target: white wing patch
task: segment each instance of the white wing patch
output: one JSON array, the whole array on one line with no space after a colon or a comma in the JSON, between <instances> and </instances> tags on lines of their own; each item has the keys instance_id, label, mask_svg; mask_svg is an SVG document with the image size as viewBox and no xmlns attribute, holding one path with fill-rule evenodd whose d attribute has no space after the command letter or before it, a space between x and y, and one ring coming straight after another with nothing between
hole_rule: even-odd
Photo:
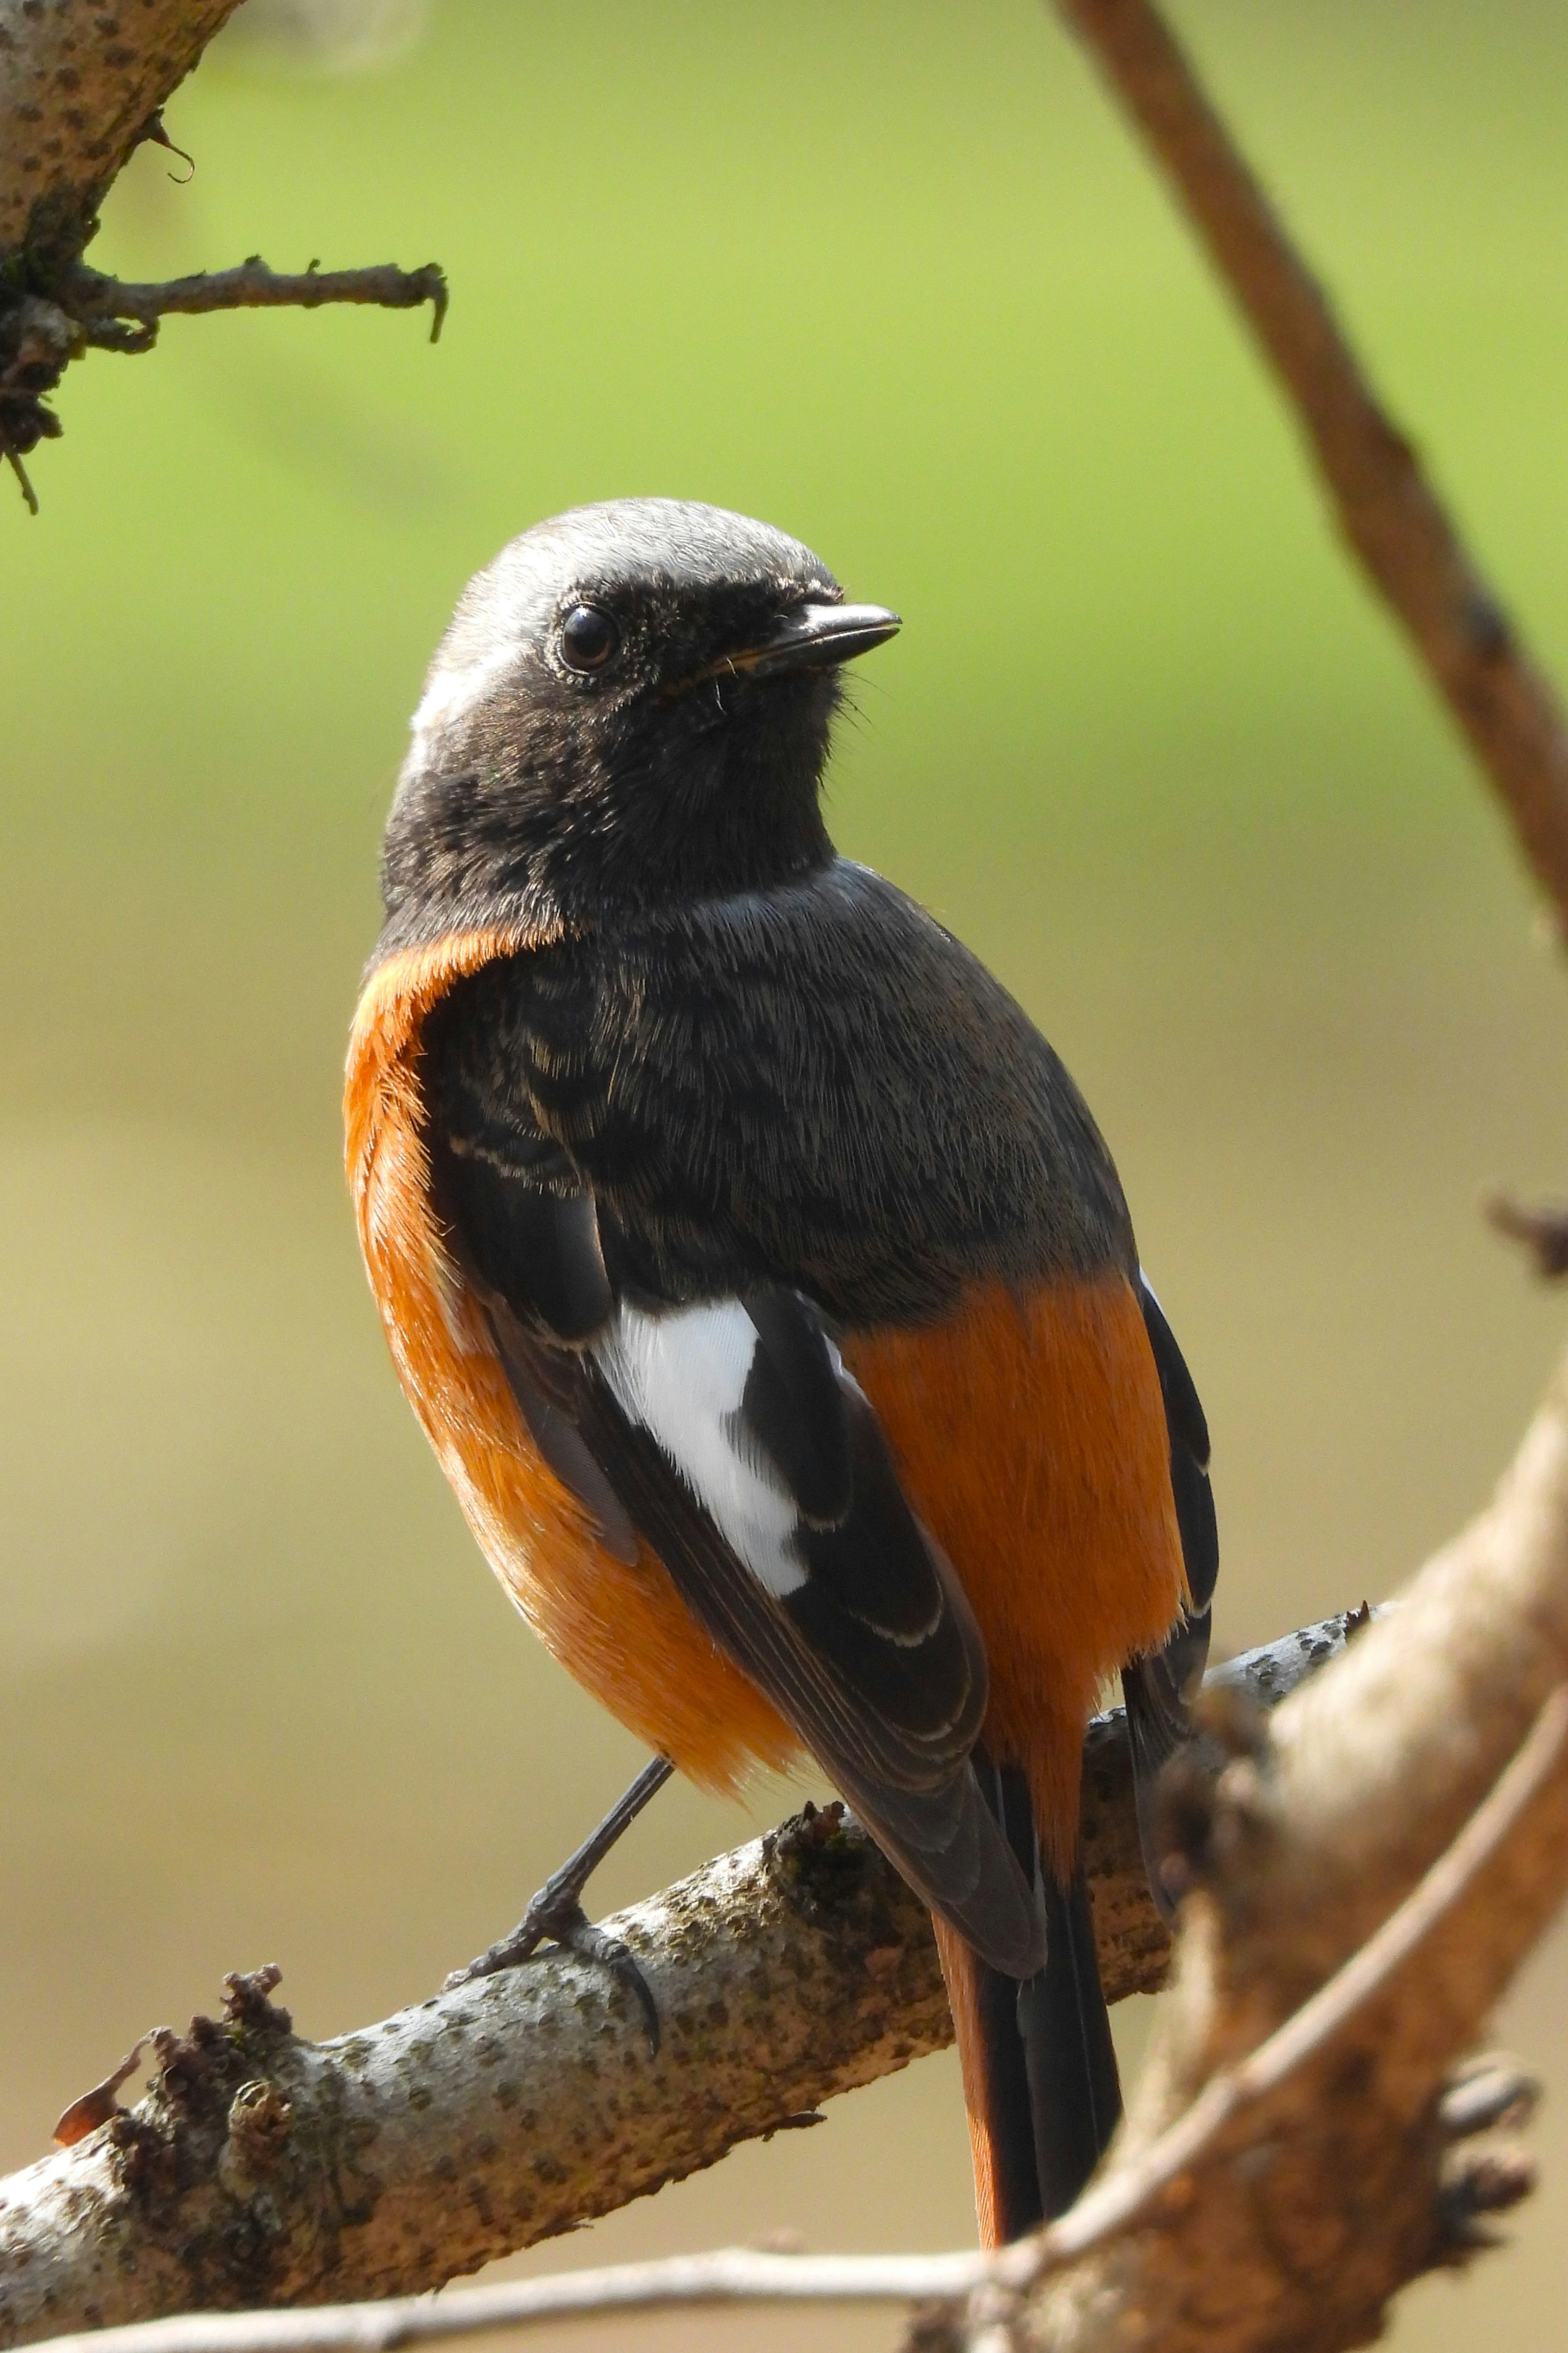
<instances>
[{"instance_id":1,"label":"white wing patch","mask_svg":"<svg viewBox=\"0 0 1568 2353\"><path fill-rule=\"evenodd\" d=\"M760 1451L748 1444L739 1412L759 1336L742 1305L732 1298L650 1315L623 1303L591 1353L622 1411L649 1432L742 1562L775 1598L783 1599L808 1581L792 1541L799 1524L796 1505Z\"/></svg>"}]
</instances>

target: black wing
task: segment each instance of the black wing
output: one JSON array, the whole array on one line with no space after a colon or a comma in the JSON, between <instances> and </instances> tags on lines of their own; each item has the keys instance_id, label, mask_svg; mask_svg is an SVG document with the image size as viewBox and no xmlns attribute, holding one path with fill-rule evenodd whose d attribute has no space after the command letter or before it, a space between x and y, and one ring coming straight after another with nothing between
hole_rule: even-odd
<instances>
[{"instance_id":1,"label":"black wing","mask_svg":"<svg viewBox=\"0 0 1568 2353\"><path fill-rule=\"evenodd\" d=\"M640 1534L665 1564L693 1616L784 1715L906 1878L995 1968L1022 1978L1042 1966L1046 1937L1042 1907L983 1800L969 1760L986 1707L986 1665L981 1639L957 1578L908 1507L870 1405L840 1362L814 1307L779 1285L749 1285L700 1301L665 1301L623 1286L606 1259L594 1201L551 1144L465 1124L440 1123L430 1136L433 1195L458 1260L486 1306L517 1400L545 1460L595 1516L608 1546L629 1559Z\"/></svg>"},{"instance_id":2,"label":"black wing","mask_svg":"<svg viewBox=\"0 0 1568 2353\"><path fill-rule=\"evenodd\" d=\"M1162 1767L1192 1735L1191 1704L1207 1662L1218 1561L1217 1524L1209 1474L1210 1443L1206 1421L1195 1386L1173 1333L1147 1281L1140 1278L1140 1298L1162 1387L1169 1437L1171 1478L1191 1603L1160 1650L1129 1664L1122 1676L1132 1757L1140 1835L1151 1891L1163 1916L1171 1918L1174 1908L1164 1885L1154 1817L1153 1785Z\"/></svg>"}]
</instances>

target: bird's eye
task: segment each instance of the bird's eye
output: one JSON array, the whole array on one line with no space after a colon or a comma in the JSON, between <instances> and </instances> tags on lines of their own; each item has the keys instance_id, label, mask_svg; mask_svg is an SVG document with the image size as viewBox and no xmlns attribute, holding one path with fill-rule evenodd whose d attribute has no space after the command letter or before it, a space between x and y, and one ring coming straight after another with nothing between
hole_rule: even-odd
<instances>
[{"instance_id":1,"label":"bird's eye","mask_svg":"<svg viewBox=\"0 0 1568 2353\"><path fill-rule=\"evenodd\" d=\"M560 641L563 659L575 670L585 672L603 669L614 654L619 643L619 631L613 618L598 607L584 603L570 608L561 624Z\"/></svg>"}]
</instances>

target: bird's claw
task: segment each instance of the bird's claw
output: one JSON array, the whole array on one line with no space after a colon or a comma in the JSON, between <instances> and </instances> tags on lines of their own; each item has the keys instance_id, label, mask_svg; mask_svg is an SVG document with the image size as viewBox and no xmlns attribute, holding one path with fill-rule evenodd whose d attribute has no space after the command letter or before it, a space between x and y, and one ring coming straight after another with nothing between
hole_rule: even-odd
<instances>
[{"instance_id":1,"label":"bird's claw","mask_svg":"<svg viewBox=\"0 0 1568 2353\"><path fill-rule=\"evenodd\" d=\"M638 2006L651 2057L658 2056L662 2031L656 2000L637 1961L626 1943L590 1921L581 1904L579 1887L552 1879L534 1896L515 1929L463 1968L447 1974L441 1989L444 1993L522 1963L547 1941L589 1965L605 1969Z\"/></svg>"}]
</instances>

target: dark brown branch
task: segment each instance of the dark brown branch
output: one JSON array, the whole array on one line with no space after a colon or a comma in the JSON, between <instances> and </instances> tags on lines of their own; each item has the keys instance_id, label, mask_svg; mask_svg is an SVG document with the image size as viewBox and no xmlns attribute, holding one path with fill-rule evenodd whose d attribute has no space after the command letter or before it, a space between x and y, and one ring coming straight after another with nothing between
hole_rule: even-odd
<instances>
[{"instance_id":1,"label":"dark brown branch","mask_svg":"<svg viewBox=\"0 0 1568 2353\"><path fill-rule=\"evenodd\" d=\"M296 307L312 309L327 304L358 304L399 310L432 305L431 342L437 341L449 300L446 276L436 263L407 272L389 263L323 273L314 262L302 273L277 273L255 255L241 265L219 272L199 273L159 283L130 283L79 266L58 289L58 300L82 326L88 342L97 347L135 351L150 348L163 316L173 313L194 315L246 308ZM144 332L128 333L121 322L133 321Z\"/></svg>"},{"instance_id":2,"label":"dark brown branch","mask_svg":"<svg viewBox=\"0 0 1568 2353\"><path fill-rule=\"evenodd\" d=\"M1055 0L1113 85L1188 212L1268 359L1311 446L1344 535L1407 634L1508 808L1530 861L1563 922L1568 923L1568 733L1556 691L1534 663L1423 472L1417 455L1372 390L1325 296L1197 80L1188 59L1149 0Z\"/></svg>"},{"instance_id":3,"label":"dark brown branch","mask_svg":"<svg viewBox=\"0 0 1568 2353\"><path fill-rule=\"evenodd\" d=\"M153 2038L160 2070L142 2102L0 2186L0 2344L180 2312L417 2292L716 2161L734 2145L810 2117L821 2102L946 2044L952 2031L927 1915L857 1827L819 1813L717 1862L609 1924L635 1952L660 2008L663 2049L650 2061L640 2021L619 1989L555 1952L322 2046L302 2041L267 2000L273 1978L237 1981L225 2020ZM1137 1838L1124 1721L1118 1713L1091 1726L1085 1761L1085 1841L1102 1969L1111 1999L1163 1982L1170 1944L1147 1894ZM1215 1681L1267 1708L1342 1648L1355 1620L1341 1616L1219 1670Z\"/></svg>"}]
</instances>

